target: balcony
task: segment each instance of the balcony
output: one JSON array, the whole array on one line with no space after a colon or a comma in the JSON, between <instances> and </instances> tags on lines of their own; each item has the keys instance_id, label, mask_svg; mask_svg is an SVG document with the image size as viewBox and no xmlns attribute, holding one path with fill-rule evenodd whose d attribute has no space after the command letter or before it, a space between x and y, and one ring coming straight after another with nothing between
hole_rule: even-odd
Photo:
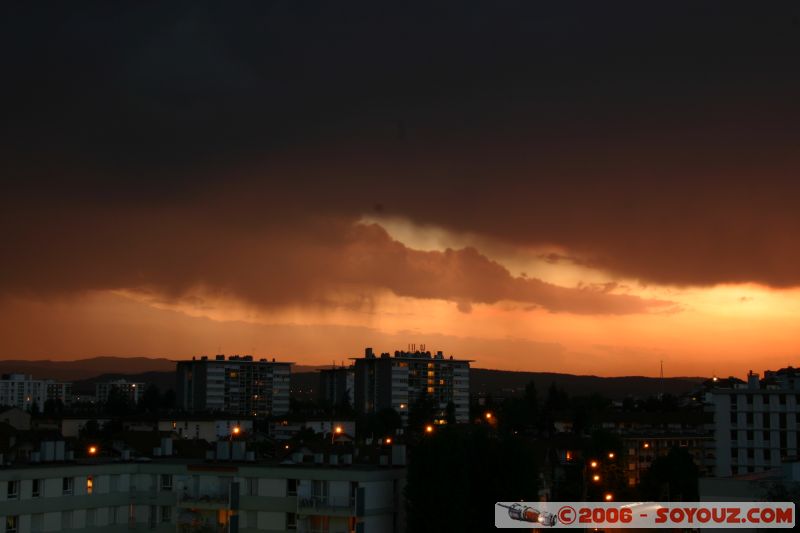
<instances>
[{"instance_id":1,"label":"balcony","mask_svg":"<svg viewBox=\"0 0 800 533\"><path fill-rule=\"evenodd\" d=\"M177 500L177 505L184 508L207 509L225 509L229 507L229 496L227 491L205 491L198 493L192 493L188 492L179 493Z\"/></svg>"},{"instance_id":2,"label":"balcony","mask_svg":"<svg viewBox=\"0 0 800 533\"><path fill-rule=\"evenodd\" d=\"M349 497L318 496L308 495L298 495L297 511L299 515L316 515L339 516L345 517L350 516L355 516L355 497ZM347 533L347 531L342 532Z\"/></svg>"}]
</instances>

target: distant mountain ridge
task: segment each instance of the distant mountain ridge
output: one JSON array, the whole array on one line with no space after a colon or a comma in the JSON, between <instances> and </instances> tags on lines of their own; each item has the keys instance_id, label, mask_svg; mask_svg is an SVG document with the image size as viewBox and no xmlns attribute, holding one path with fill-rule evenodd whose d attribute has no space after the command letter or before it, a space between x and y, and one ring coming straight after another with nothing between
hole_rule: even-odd
<instances>
[{"instance_id":1,"label":"distant mountain ridge","mask_svg":"<svg viewBox=\"0 0 800 533\"><path fill-rule=\"evenodd\" d=\"M98 357L68 361L40 360L23 360L19 359L5 360L0 360L0 374L19 373L32 375L36 378L69 381L85 380L103 375L131 375L152 372L174 372L177 361L186 359L178 359L135 357L102 356ZM293 365L293 372L311 372L321 368L329 367L331 365Z\"/></svg>"},{"instance_id":2,"label":"distant mountain ridge","mask_svg":"<svg viewBox=\"0 0 800 533\"><path fill-rule=\"evenodd\" d=\"M511 371L471 368L470 373L470 392L506 396L520 394L527 383L533 380L540 394L545 394L548 387L553 383L563 388L571 395L599 394L615 400L630 396L643 397L661 393L680 395L691 391L707 378L699 377L677 377L659 378L639 376L606 377L545 372ZM0 360L0 374L16 372L30 374L37 378L73 381L76 392L88 393L93 390L96 382L123 378L157 385L162 389L173 388L175 383L174 371L177 359L134 357L129 358L108 356L69 361L31 360ZM318 387L318 369L331 367L328 365L294 365L292 369L292 390L303 395L313 395L312 391Z\"/></svg>"}]
</instances>

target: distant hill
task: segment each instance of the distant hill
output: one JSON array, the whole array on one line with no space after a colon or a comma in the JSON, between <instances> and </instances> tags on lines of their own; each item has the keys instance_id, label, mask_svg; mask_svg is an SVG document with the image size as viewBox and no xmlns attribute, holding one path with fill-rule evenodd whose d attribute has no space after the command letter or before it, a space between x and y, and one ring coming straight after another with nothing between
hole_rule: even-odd
<instances>
[{"instance_id":1,"label":"distant hill","mask_svg":"<svg viewBox=\"0 0 800 533\"><path fill-rule=\"evenodd\" d=\"M80 381L104 375L131 375L152 372L174 372L177 359L137 357L121 357L107 356L68 361L36 360L0 360L0 374L19 373L32 375L36 378L69 381ZM293 372L312 372L327 365L293 365Z\"/></svg>"},{"instance_id":2,"label":"distant hill","mask_svg":"<svg viewBox=\"0 0 800 533\"><path fill-rule=\"evenodd\" d=\"M472 393L486 393L505 396L521 394L526 384L532 380L543 395L552 382L563 388L571 395L599 394L615 400L630 396L644 397L661 392L679 395L690 391L706 378L696 377L672 377L663 379L639 376L607 377L540 372L522 372L471 368L470 373L470 388ZM153 383L163 390L175 387L175 360L163 358L129 357L97 357L72 361L28 360L0 360L0 374L16 372L30 374L36 377L72 381L75 392L92 393L96 382L123 378L134 381ZM308 399L315 395L319 379L317 370L330 365L293 365L291 389L296 397Z\"/></svg>"},{"instance_id":3,"label":"distant hill","mask_svg":"<svg viewBox=\"0 0 800 533\"><path fill-rule=\"evenodd\" d=\"M0 360L0 374L15 373L31 374L36 378L70 381L85 379L104 374L137 374L146 372L175 371L175 361L163 358L129 357L117 357L109 356L67 361L37 360Z\"/></svg>"},{"instance_id":4,"label":"distant hill","mask_svg":"<svg viewBox=\"0 0 800 533\"><path fill-rule=\"evenodd\" d=\"M538 372L525 372L494 370L474 368L470 370L470 393L486 393L499 396L512 396L522 394L525 386L533 380L541 397L553 383L567 391L571 395L583 395L598 394L611 399L621 399L628 396L645 397L662 392L677 395L689 392L707 378L693 377L677 377L661 379L641 376L607 377ZM303 373L297 372L292 374L292 387L294 394L305 399L311 399L318 386L319 380L317 372Z\"/></svg>"},{"instance_id":5,"label":"distant hill","mask_svg":"<svg viewBox=\"0 0 800 533\"><path fill-rule=\"evenodd\" d=\"M470 392L511 395L521 394L530 380L534 382L541 396L553 382L571 395L599 394L612 399L621 399L627 396L644 397L660 393L679 395L689 392L707 378L697 377L672 377L663 379L639 376L605 377L542 372L521 372L481 369L470 369Z\"/></svg>"},{"instance_id":6,"label":"distant hill","mask_svg":"<svg viewBox=\"0 0 800 533\"><path fill-rule=\"evenodd\" d=\"M73 380L73 393L78 394L95 394L95 384L115 380L124 379L130 382L136 382L155 385L163 392L170 389L174 390L176 381L174 370L163 372L146 372L135 374L110 373L92 377L87 379Z\"/></svg>"}]
</instances>

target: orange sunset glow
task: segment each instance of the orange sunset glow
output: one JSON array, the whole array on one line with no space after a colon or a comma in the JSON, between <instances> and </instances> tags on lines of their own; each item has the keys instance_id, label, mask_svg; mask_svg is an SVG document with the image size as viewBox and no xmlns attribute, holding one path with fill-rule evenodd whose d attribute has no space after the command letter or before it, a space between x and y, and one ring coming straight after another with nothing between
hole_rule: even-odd
<instances>
[{"instance_id":1,"label":"orange sunset glow","mask_svg":"<svg viewBox=\"0 0 800 533\"><path fill-rule=\"evenodd\" d=\"M750 12L721 16L666 10L657 16L632 9L622 20L595 6L574 20L574 13L490 10L480 17L449 10L409 34L406 20L364 7L359 16L283 13L266 6L251 16L230 12L230 25L203 10L173 13L151 31L139 31L145 14L105 25L35 13L32 27L6 29L17 42L6 101L15 103L4 121L3 186L0 196L0 358L70 360L104 355L183 359L202 354L249 354L308 365L325 365L361 354L366 346L389 352L415 344L474 361L477 368L620 376L676 376L727 376L796 364L800 346L800 208L797 79L787 71L797 33L791 18L766 16L742 43L738 26L751 24Z\"/></svg>"}]
</instances>

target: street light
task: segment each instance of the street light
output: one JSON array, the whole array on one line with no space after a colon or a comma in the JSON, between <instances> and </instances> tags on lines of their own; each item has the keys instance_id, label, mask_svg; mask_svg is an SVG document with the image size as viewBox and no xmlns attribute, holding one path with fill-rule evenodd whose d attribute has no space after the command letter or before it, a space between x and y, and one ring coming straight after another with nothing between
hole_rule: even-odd
<instances>
[{"instance_id":1,"label":"street light","mask_svg":"<svg viewBox=\"0 0 800 533\"><path fill-rule=\"evenodd\" d=\"M598 464L598 462L593 460L593 461L590 462L590 467L593 468L597 468Z\"/></svg>"},{"instance_id":2,"label":"street light","mask_svg":"<svg viewBox=\"0 0 800 533\"><path fill-rule=\"evenodd\" d=\"M599 482L600 480L600 476L596 474L592 478L594 482Z\"/></svg>"},{"instance_id":3,"label":"street light","mask_svg":"<svg viewBox=\"0 0 800 533\"><path fill-rule=\"evenodd\" d=\"M604 496L605 501L612 501L613 499L613 494L609 493L606 493Z\"/></svg>"},{"instance_id":4,"label":"street light","mask_svg":"<svg viewBox=\"0 0 800 533\"><path fill-rule=\"evenodd\" d=\"M391 444L392 442L392 438L390 437L388 437L384 440L385 444Z\"/></svg>"},{"instance_id":5,"label":"street light","mask_svg":"<svg viewBox=\"0 0 800 533\"><path fill-rule=\"evenodd\" d=\"M493 414L491 412L487 412L486 414L485 412L485 417L487 420L491 420L493 418Z\"/></svg>"},{"instance_id":6,"label":"street light","mask_svg":"<svg viewBox=\"0 0 800 533\"><path fill-rule=\"evenodd\" d=\"M615 453L613 452L609 452L608 454L608 458L610 459L614 459L615 457Z\"/></svg>"},{"instance_id":7,"label":"street light","mask_svg":"<svg viewBox=\"0 0 800 533\"><path fill-rule=\"evenodd\" d=\"M97 446L93 445L92 445L88 447L88 454L91 455L96 455L98 450Z\"/></svg>"},{"instance_id":8,"label":"street light","mask_svg":"<svg viewBox=\"0 0 800 533\"><path fill-rule=\"evenodd\" d=\"M434 430L433 426L431 425L427 425L425 428L425 432L429 434L431 434Z\"/></svg>"},{"instance_id":9,"label":"street light","mask_svg":"<svg viewBox=\"0 0 800 533\"><path fill-rule=\"evenodd\" d=\"M241 433L241 428L238 426L234 426L232 429L232 435L237 436Z\"/></svg>"}]
</instances>

